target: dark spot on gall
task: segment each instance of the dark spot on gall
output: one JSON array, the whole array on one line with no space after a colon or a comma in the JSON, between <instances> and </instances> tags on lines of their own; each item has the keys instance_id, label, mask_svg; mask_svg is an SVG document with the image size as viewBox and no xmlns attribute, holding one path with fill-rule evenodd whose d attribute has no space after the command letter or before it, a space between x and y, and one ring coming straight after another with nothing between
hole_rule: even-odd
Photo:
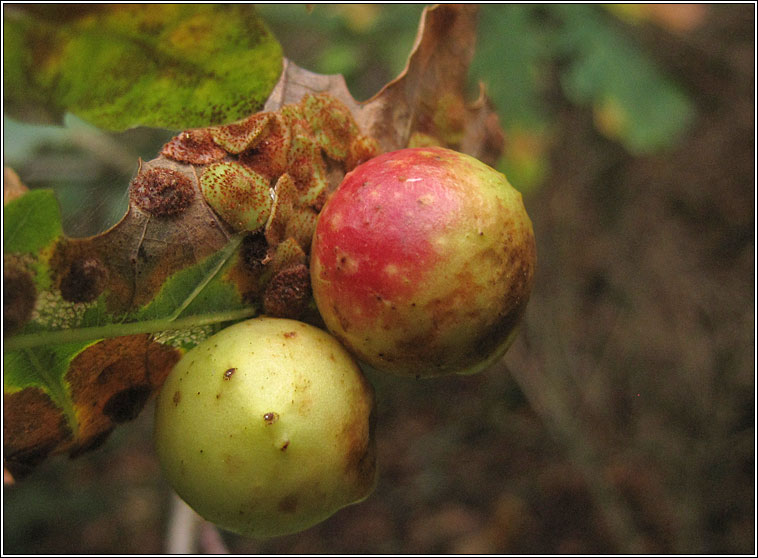
<instances>
[{"instance_id":1,"label":"dark spot on gall","mask_svg":"<svg viewBox=\"0 0 758 558\"><path fill-rule=\"evenodd\" d=\"M294 338L297 334L297 332L296 331L292 331L290 332L286 332L283 334L285 338Z\"/></svg>"},{"instance_id":2,"label":"dark spot on gall","mask_svg":"<svg viewBox=\"0 0 758 558\"><path fill-rule=\"evenodd\" d=\"M171 169L160 167L156 167L141 172L132 182L130 190L130 200L143 210L156 217L167 217L181 213L191 205L194 197L194 191L191 179L187 175Z\"/></svg>"},{"instance_id":3,"label":"dark spot on gall","mask_svg":"<svg viewBox=\"0 0 758 558\"><path fill-rule=\"evenodd\" d=\"M286 440L282 445L280 448L281 451L286 451L289 445L289 440Z\"/></svg>"},{"instance_id":4,"label":"dark spot on gall","mask_svg":"<svg viewBox=\"0 0 758 558\"><path fill-rule=\"evenodd\" d=\"M224 380L229 380L236 371L238 369L234 368L230 368L225 371L223 376L224 378Z\"/></svg>"},{"instance_id":5,"label":"dark spot on gall","mask_svg":"<svg viewBox=\"0 0 758 558\"><path fill-rule=\"evenodd\" d=\"M368 433L364 430L365 425L357 425L344 431L344 443L347 447L345 466L345 472L354 479L354 485L365 489L374 483L376 471L376 444L375 440L376 420L375 407L373 403L368 418Z\"/></svg>"},{"instance_id":6,"label":"dark spot on gall","mask_svg":"<svg viewBox=\"0 0 758 558\"><path fill-rule=\"evenodd\" d=\"M103 414L109 417L113 422L118 423L130 421L134 419L138 416L152 392L150 385L137 385L118 392L112 396L105 404L103 408Z\"/></svg>"},{"instance_id":7,"label":"dark spot on gall","mask_svg":"<svg viewBox=\"0 0 758 558\"><path fill-rule=\"evenodd\" d=\"M175 406L178 405L181 399L181 392L177 390L174 394L172 399Z\"/></svg>"},{"instance_id":8,"label":"dark spot on gall","mask_svg":"<svg viewBox=\"0 0 758 558\"><path fill-rule=\"evenodd\" d=\"M279 417L278 413L272 412L268 412L263 415L263 418L267 426L271 425L277 421Z\"/></svg>"},{"instance_id":9,"label":"dark spot on gall","mask_svg":"<svg viewBox=\"0 0 758 558\"><path fill-rule=\"evenodd\" d=\"M90 302L96 299L105 287L107 279L107 271L101 262L94 258L89 258L82 260L74 260L71 264L68 270L61 278L59 286L62 298L68 302L83 303Z\"/></svg>"},{"instance_id":10,"label":"dark spot on gall","mask_svg":"<svg viewBox=\"0 0 758 558\"><path fill-rule=\"evenodd\" d=\"M36 302L36 290L31 276L23 271L7 268L4 270L3 291L3 304L4 312L3 329L4 335L14 332L29 321Z\"/></svg>"},{"instance_id":11,"label":"dark spot on gall","mask_svg":"<svg viewBox=\"0 0 758 558\"><path fill-rule=\"evenodd\" d=\"M297 508L298 500L297 495L288 495L281 499L278 504L278 508L280 512L287 513L295 513Z\"/></svg>"}]
</instances>

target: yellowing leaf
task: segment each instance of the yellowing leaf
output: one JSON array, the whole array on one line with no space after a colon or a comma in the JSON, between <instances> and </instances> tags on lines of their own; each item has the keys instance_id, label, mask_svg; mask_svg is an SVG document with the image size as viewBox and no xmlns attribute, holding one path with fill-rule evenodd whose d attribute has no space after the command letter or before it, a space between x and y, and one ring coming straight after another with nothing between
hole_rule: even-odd
<instances>
[{"instance_id":1,"label":"yellowing leaf","mask_svg":"<svg viewBox=\"0 0 758 558\"><path fill-rule=\"evenodd\" d=\"M67 110L100 127L117 130L143 125L176 129L205 126L233 121L260 109L278 78L282 68L282 50L251 5L195 4L106 4L85 7L71 6L63 18L56 6L4 5L4 78L6 110L21 118L59 121Z\"/></svg>"}]
</instances>

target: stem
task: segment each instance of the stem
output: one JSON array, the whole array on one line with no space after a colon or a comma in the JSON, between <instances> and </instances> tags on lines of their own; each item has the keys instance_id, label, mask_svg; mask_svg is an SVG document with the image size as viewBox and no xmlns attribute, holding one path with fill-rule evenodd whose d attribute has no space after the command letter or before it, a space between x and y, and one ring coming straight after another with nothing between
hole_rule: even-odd
<instances>
[{"instance_id":1,"label":"stem","mask_svg":"<svg viewBox=\"0 0 758 558\"><path fill-rule=\"evenodd\" d=\"M172 500L170 516L166 539L166 554L195 554L197 547L197 533L202 520L197 514L174 493L172 496Z\"/></svg>"},{"instance_id":2,"label":"stem","mask_svg":"<svg viewBox=\"0 0 758 558\"><path fill-rule=\"evenodd\" d=\"M217 527L212 523L207 521L203 521L200 527L199 545L205 554L231 554L223 539Z\"/></svg>"},{"instance_id":3,"label":"stem","mask_svg":"<svg viewBox=\"0 0 758 558\"><path fill-rule=\"evenodd\" d=\"M56 344L91 341L105 338L182 329L244 319L256 314L257 310L253 307L236 310L195 315L176 319L161 318L152 320L74 329L68 329L49 332L40 332L18 335L4 340L4 351L12 351Z\"/></svg>"}]
</instances>

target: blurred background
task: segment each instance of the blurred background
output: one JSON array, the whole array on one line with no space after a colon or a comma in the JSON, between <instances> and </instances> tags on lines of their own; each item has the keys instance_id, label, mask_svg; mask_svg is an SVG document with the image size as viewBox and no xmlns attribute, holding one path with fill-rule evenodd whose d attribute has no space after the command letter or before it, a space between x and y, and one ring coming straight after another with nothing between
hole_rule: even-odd
<instances>
[{"instance_id":1,"label":"blurred background","mask_svg":"<svg viewBox=\"0 0 758 558\"><path fill-rule=\"evenodd\" d=\"M379 484L371 498L302 533L260 542L221 532L222 542L234 553L755 553L755 5L625 5L485 5L481 7L478 50L471 69L471 92L482 80L495 103L506 133L506 151L498 166L522 192L534 224L538 250L537 280L521 334L503 362L479 376L419 381L371 375L378 397ZM4 487L3 545L5 553L155 553L164 551L172 506L170 489L160 475L151 440L152 410L150 405L135 422L116 430L102 449L74 460L52 458L25 480ZM127 207L127 186L140 158L151 160L174 131L139 129L108 135L70 116L65 127L30 126L4 118L4 160L29 187L55 187L69 236L93 235L116 223ZM343 74L355 98L365 101L404 68L424 5L315 5L260 5L286 56L314 72Z\"/></svg>"}]
</instances>

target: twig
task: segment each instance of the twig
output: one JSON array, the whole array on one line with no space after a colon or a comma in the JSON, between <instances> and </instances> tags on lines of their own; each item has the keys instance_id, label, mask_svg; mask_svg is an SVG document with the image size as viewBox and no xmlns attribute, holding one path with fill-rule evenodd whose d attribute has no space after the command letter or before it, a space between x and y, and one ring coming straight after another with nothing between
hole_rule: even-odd
<instances>
[{"instance_id":1,"label":"twig","mask_svg":"<svg viewBox=\"0 0 758 558\"><path fill-rule=\"evenodd\" d=\"M532 407L556 439L563 443L571 460L584 477L589 491L616 542L623 552L636 553L645 553L645 546L642 538L636 527L630 510L603 473L602 459L600 453L582 427L578 419L574 417L562 395L561 384L556 373L550 379L537 383L534 376L539 374L547 375L545 370L538 372L534 369L527 372L516 369L511 369L502 361L501 365L517 383Z\"/></svg>"},{"instance_id":2,"label":"twig","mask_svg":"<svg viewBox=\"0 0 758 558\"><path fill-rule=\"evenodd\" d=\"M204 521L201 526L199 543L203 552L207 554L230 554L229 550L224 541L217 527L208 521Z\"/></svg>"},{"instance_id":3,"label":"twig","mask_svg":"<svg viewBox=\"0 0 758 558\"><path fill-rule=\"evenodd\" d=\"M175 494L173 494L172 501L172 505L166 539L166 554L195 554L197 546L197 532L200 525L203 520L185 503Z\"/></svg>"}]
</instances>

